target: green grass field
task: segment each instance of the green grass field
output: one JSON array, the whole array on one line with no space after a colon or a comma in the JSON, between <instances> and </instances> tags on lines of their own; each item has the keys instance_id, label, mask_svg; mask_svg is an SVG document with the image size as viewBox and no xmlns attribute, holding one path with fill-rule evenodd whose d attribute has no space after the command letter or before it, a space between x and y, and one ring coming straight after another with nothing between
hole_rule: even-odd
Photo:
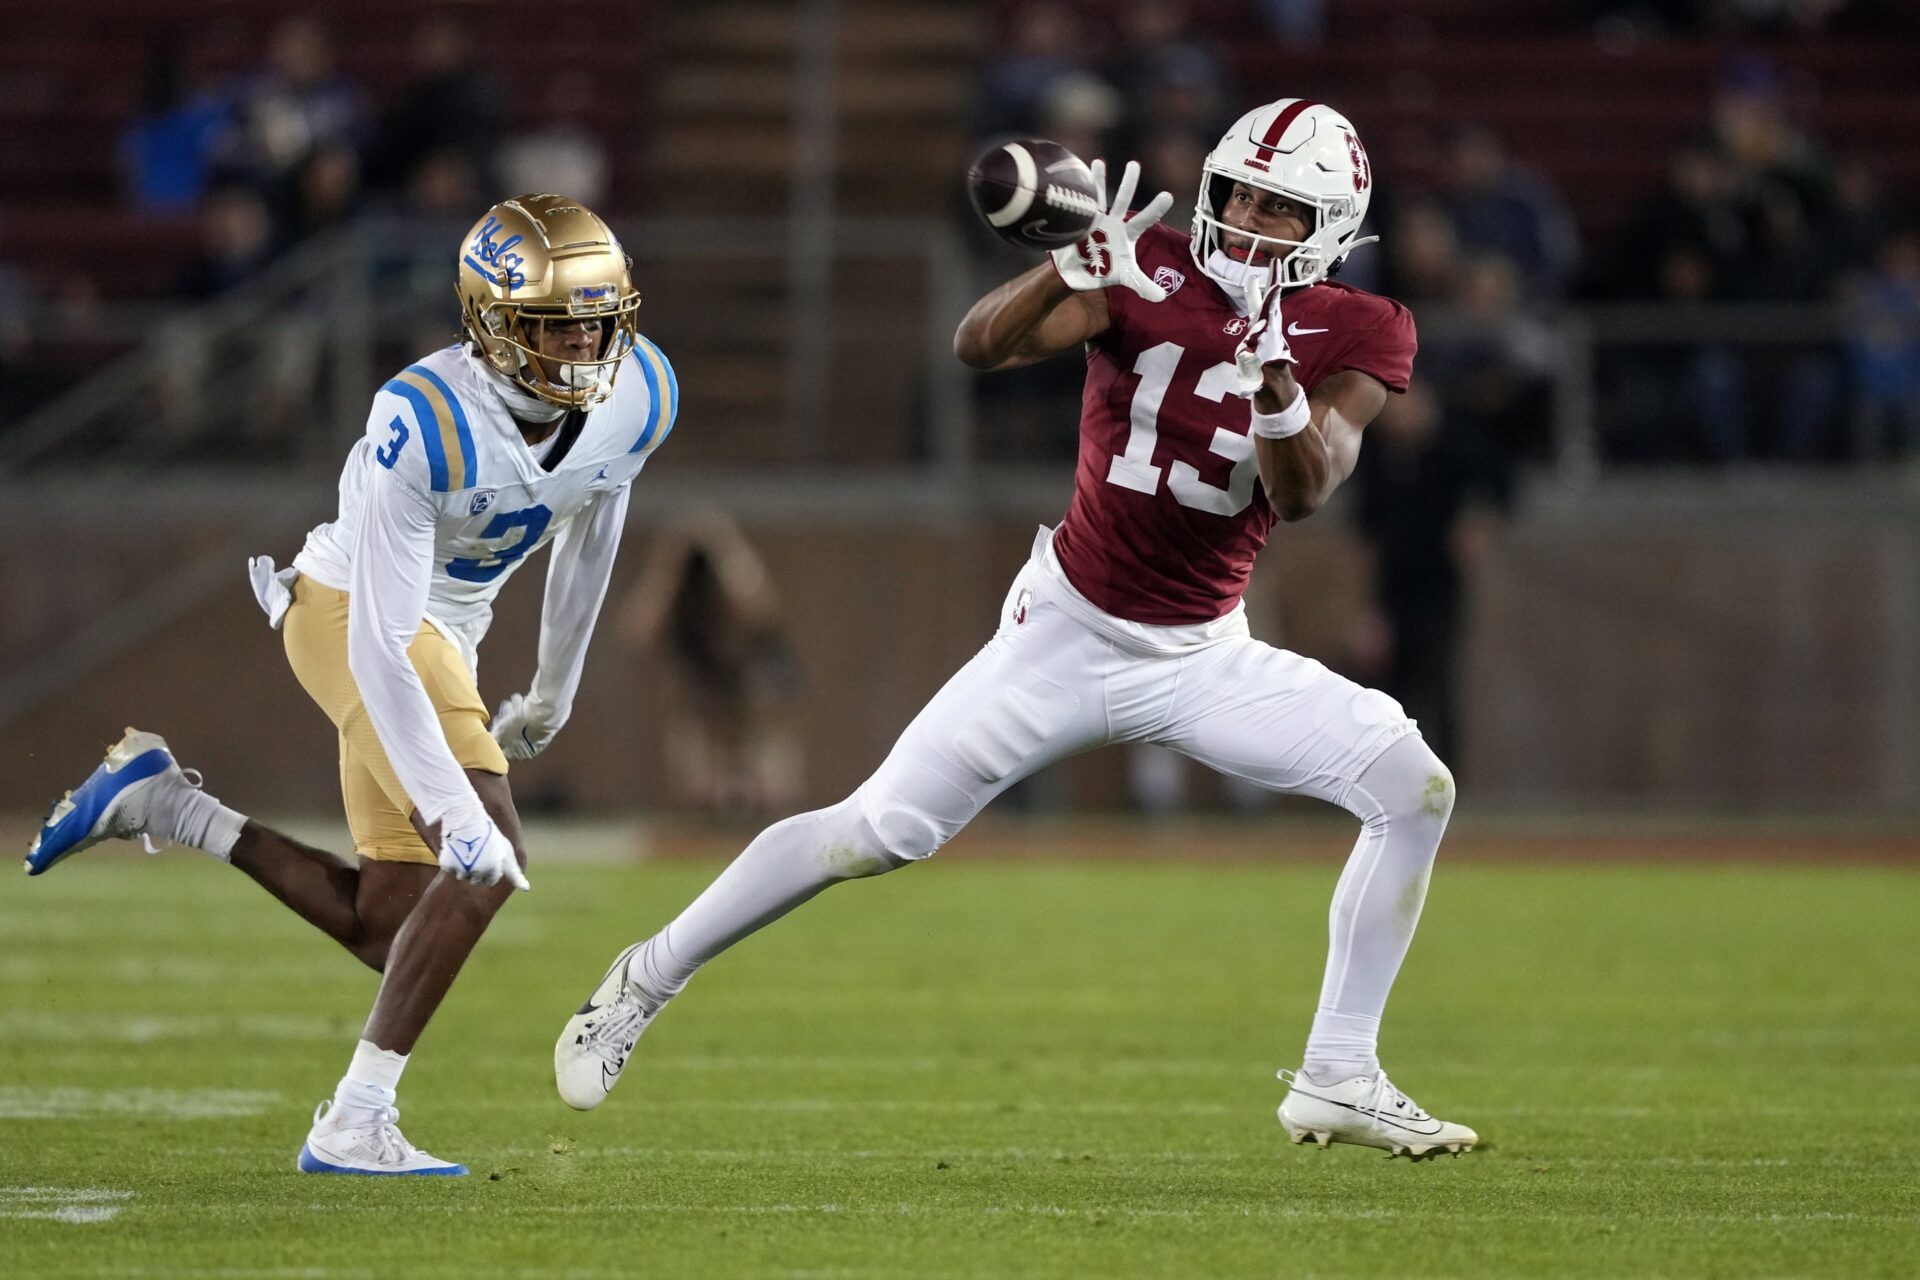
<instances>
[{"instance_id":1,"label":"green grass field","mask_svg":"<svg viewBox=\"0 0 1920 1280\"><path fill-rule=\"evenodd\" d=\"M311 1111L343 1070L375 981L238 875L188 853L153 859L85 855L40 880L6 880L0 905L0 1276L247 1277L1497 1276L1914 1276L1920 1268L1920 1009L1914 954L1920 871L1864 867L1442 865L1388 1019L1384 1055L1397 1080L1433 1111L1477 1125L1489 1149L1416 1166L1356 1148L1293 1149L1275 1124L1276 1067L1294 1065L1318 986L1333 865L1011 863L961 856L836 890L711 968L647 1035L620 1090L594 1114L566 1111L549 1082L552 1037L618 946L657 925L709 878L716 864L547 865L496 927L416 1055L401 1092L409 1137L476 1170L464 1181L307 1178L292 1169Z\"/></svg>"}]
</instances>

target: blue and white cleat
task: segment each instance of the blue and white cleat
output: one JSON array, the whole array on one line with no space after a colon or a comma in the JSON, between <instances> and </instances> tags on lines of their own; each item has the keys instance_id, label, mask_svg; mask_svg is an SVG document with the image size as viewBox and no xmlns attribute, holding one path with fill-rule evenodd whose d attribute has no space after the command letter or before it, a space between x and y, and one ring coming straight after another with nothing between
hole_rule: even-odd
<instances>
[{"instance_id":1,"label":"blue and white cleat","mask_svg":"<svg viewBox=\"0 0 1920 1280\"><path fill-rule=\"evenodd\" d=\"M162 737L129 728L81 787L69 792L50 812L24 858L26 874L39 875L67 857L109 839L145 836L153 829L157 808L170 825L181 789L198 786L197 773L192 779L179 767ZM148 840L148 852L158 851Z\"/></svg>"},{"instance_id":2,"label":"blue and white cleat","mask_svg":"<svg viewBox=\"0 0 1920 1280\"><path fill-rule=\"evenodd\" d=\"M303 1173L369 1176L465 1176L470 1171L463 1165L446 1162L418 1150L404 1138L397 1126L398 1109L390 1107L375 1111L358 1111L336 1107L328 1100L316 1107L313 1127L298 1156L297 1167Z\"/></svg>"}]
</instances>

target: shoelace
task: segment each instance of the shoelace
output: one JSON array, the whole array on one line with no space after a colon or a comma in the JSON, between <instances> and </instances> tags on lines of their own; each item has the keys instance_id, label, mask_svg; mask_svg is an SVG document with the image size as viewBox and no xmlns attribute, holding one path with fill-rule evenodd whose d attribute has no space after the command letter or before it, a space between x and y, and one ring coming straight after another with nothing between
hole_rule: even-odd
<instances>
[{"instance_id":1,"label":"shoelace","mask_svg":"<svg viewBox=\"0 0 1920 1280\"><path fill-rule=\"evenodd\" d=\"M373 1156L378 1163L396 1166L403 1164L416 1153L417 1149L405 1139L397 1127L399 1112L395 1107L387 1107L375 1112L371 1125L354 1127L372 1130L355 1147ZM316 1125L334 1108L331 1100L323 1100L316 1107L313 1118Z\"/></svg>"},{"instance_id":2,"label":"shoelace","mask_svg":"<svg viewBox=\"0 0 1920 1280\"><path fill-rule=\"evenodd\" d=\"M172 841L168 840L156 845L150 832L143 831L139 837L145 852L150 856L156 855L172 845ZM186 782L196 790L203 789L204 783L203 774L195 768L180 767L179 771Z\"/></svg>"},{"instance_id":3,"label":"shoelace","mask_svg":"<svg viewBox=\"0 0 1920 1280\"><path fill-rule=\"evenodd\" d=\"M1383 1070L1376 1073L1373 1084L1366 1098L1357 1109L1378 1119L1393 1113L1394 1118L1427 1119L1426 1115L1412 1100L1389 1081Z\"/></svg>"},{"instance_id":4,"label":"shoelace","mask_svg":"<svg viewBox=\"0 0 1920 1280\"><path fill-rule=\"evenodd\" d=\"M617 1068L622 1065L622 1060L636 1037L632 1034L648 1014L637 998L624 993L586 1035L584 1047L591 1053Z\"/></svg>"}]
</instances>

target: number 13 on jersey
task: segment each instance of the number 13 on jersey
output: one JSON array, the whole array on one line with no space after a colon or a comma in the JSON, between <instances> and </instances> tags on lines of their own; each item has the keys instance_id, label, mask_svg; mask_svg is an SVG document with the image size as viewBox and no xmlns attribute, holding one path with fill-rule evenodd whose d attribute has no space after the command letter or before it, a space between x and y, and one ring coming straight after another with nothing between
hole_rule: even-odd
<instances>
[{"instance_id":1,"label":"number 13 on jersey","mask_svg":"<svg viewBox=\"0 0 1920 1280\"><path fill-rule=\"evenodd\" d=\"M1252 502L1258 471L1251 434L1217 428L1208 446L1211 452L1233 463L1225 489L1209 483L1189 463L1174 461L1168 469L1152 463L1158 440L1158 418L1185 349L1175 342L1164 342L1139 353L1133 369L1140 377L1130 408L1130 429L1124 452L1112 458L1107 478L1110 483L1148 495L1156 493L1165 470L1168 489L1181 505L1220 516L1234 516L1245 510ZM1192 394L1218 404L1235 391L1235 366L1222 361L1202 372Z\"/></svg>"}]
</instances>

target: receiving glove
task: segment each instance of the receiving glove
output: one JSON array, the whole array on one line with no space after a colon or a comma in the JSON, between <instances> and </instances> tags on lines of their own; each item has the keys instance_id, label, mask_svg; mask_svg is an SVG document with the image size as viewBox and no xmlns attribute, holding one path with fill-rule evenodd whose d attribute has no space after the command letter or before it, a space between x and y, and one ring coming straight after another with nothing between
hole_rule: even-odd
<instances>
[{"instance_id":1,"label":"receiving glove","mask_svg":"<svg viewBox=\"0 0 1920 1280\"><path fill-rule=\"evenodd\" d=\"M512 844L491 819L484 816L477 820L467 820L456 825L450 818L444 821L439 861L440 868L461 881L482 886L493 886L504 877L519 890L530 890L530 884L520 867Z\"/></svg>"},{"instance_id":2,"label":"receiving glove","mask_svg":"<svg viewBox=\"0 0 1920 1280\"><path fill-rule=\"evenodd\" d=\"M1269 289L1261 301L1258 313L1235 349L1236 394L1247 399L1258 393L1264 385L1263 367L1274 362L1293 362L1294 358L1285 336L1281 313L1281 291L1277 288Z\"/></svg>"},{"instance_id":3,"label":"receiving glove","mask_svg":"<svg viewBox=\"0 0 1920 1280\"><path fill-rule=\"evenodd\" d=\"M491 722L490 729L509 761L532 759L549 745L561 726L560 721L525 694L516 694L504 700Z\"/></svg>"},{"instance_id":4,"label":"receiving glove","mask_svg":"<svg viewBox=\"0 0 1920 1280\"><path fill-rule=\"evenodd\" d=\"M1168 211L1174 197L1164 190L1140 210L1129 217L1129 204L1138 182L1139 164L1130 161L1126 166L1108 212L1097 214L1087 235L1079 241L1052 251L1052 260L1063 281L1075 291L1093 291L1122 285L1148 302L1164 301L1168 292L1139 270L1134 243ZM1105 161L1095 160L1090 167L1102 205L1106 203Z\"/></svg>"}]
</instances>

